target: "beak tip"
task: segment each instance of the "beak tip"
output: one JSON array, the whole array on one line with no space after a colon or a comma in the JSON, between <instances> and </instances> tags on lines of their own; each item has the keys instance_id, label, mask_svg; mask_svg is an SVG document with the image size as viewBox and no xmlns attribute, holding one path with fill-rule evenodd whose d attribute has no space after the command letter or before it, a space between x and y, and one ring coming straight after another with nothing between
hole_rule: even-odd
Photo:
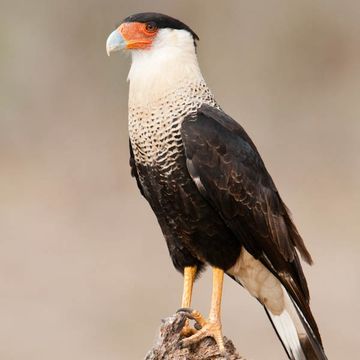
<instances>
[{"instance_id":1,"label":"beak tip","mask_svg":"<svg viewBox=\"0 0 360 360\"><path fill-rule=\"evenodd\" d=\"M116 30L112 32L107 39L106 44L106 51L108 56L110 56L112 52L121 50L121 49L125 48L125 43L124 39L121 35L118 30Z\"/></svg>"}]
</instances>

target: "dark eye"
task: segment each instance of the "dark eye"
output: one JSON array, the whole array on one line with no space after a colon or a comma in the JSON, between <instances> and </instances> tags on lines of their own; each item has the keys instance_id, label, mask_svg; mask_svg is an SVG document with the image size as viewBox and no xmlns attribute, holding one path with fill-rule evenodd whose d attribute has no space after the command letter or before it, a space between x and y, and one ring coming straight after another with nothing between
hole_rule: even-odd
<instances>
[{"instance_id":1,"label":"dark eye","mask_svg":"<svg viewBox=\"0 0 360 360\"><path fill-rule=\"evenodd\" d=\"M156 23L154 22L148 22L145 27L146 31L151 32L155 32L157 29Z\"/></svg>"}]
</instances>

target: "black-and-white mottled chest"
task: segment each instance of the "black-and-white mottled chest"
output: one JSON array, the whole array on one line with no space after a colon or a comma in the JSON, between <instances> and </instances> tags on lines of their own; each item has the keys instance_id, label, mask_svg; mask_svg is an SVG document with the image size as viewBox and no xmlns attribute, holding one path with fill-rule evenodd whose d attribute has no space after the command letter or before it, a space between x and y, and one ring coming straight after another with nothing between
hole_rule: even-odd
<instances>
[{"instance_id":1,"label":"black-and-white mottled chest","mask_svg":"<svg viewBox=\"0 0 360 360\"><path fill-rule=\"evenodd\" d=\"M191 113L195 113L200 106L204 103L215 106L216 104L212 94L206 85L202 80L194 84L190 83L179 87L160 98L146 104L129 104L129 135L134 155L135 163L144 165L155 166L165 175L171 173L175 170L177 158L182 154L181 124L184 118Z\"/></svg>"}]
</instances>

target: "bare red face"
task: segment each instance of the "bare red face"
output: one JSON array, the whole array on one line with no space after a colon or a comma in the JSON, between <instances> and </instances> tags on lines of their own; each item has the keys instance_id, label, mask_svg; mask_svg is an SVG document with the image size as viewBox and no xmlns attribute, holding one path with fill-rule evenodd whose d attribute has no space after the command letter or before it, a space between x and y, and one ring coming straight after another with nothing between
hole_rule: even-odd
<instances>
[{"instance_id":1,"label":"bare red face","mask_svg":"<svg viewBox=\"0 0 360 360\"><path fill-rule=\"evenodd\" d=\"M125 41L125 49L146 49L150 48L153 41L157 34L158 29L155 23L151 22L146 23L134 22L125 23L121 24L117 30Z\"/></svg>"}]
</instances>

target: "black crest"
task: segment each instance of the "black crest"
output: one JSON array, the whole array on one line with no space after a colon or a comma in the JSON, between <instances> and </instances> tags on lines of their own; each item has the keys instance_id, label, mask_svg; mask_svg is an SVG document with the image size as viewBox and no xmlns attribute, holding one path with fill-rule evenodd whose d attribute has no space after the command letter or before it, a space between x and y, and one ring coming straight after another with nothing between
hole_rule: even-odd
<instances>
[{"instance_id":1,"label":"black crest","mask_svg":"<svg viewBox=\"0 0 360 360\"><path fill-rule=\"evenodd\" d=\"M178 20L169 16L160 13L146 12L144 13L139 13L129 16L122 21L125 22L142 22L140 23L154 22L158 28L167 28L181 30L186 30L192 34L194 41L199 39L196 33L189 27L185 24Z\"/></svg>"}]
</instances>

